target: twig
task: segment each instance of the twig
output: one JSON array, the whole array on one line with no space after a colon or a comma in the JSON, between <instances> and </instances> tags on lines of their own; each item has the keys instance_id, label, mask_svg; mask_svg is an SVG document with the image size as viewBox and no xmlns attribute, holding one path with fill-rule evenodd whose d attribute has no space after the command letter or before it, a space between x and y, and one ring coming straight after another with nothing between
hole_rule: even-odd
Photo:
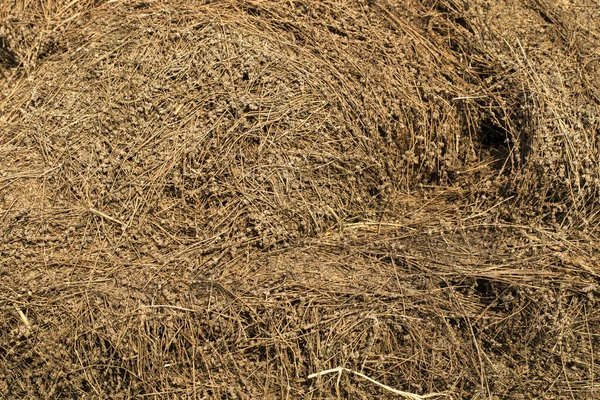
<instances>
[{"instance_id":1,"label":"twig","mask_svg":"<svg viewBox=\"0 0 600 400\"><path fill-rule=\"evenodd\" d=\"M118 224L122 226L125 226L125 224L121 221L110 216L102 212L91 207L90 206L89 211L94 214L110 221Z\"/></svg>"},{"instance_id":2,"label":"twig","mask_svg":"<svg viewBox=\"0 0 600 400\"><path fill-rule=\"evenodd\" d=\"M19 316L24 324L28 330L31 329L31 325L28 319L21 309L19 307L15 307L16 310L19 315Z\"/></svg>"},{"instance_id":3,"label":"twig","mask_svg":"<svg viewBox=\"0 0 600 400\"><path fill-rule=\"evenodd\" d=\"M452 98L452 100L460 100L477 99L486 98L490 96L488 95L480 95L478 96L461 96Z\"/></svg>"},{"instance_id":4,"label":"twig","mask_svg":"<svg viewBox=\"0 0 600 400\"><path fill-rule=\"evenodd\" d=\"M415 400L421 400L429 398L444 396L447 397L452 397L447 393L432 393L424 395L420 395L408 392L401 391L390 387L375 380L359 372L351 370L347 368L342 367L338 367L333 369L323 371L312 374L308 376L308 379L313 379L325 375L333 373L338 373L338 385L341 373L345 371L354 374L371 382L393 393L404 397L408 399Z\"/></svg>"}]
</instances>

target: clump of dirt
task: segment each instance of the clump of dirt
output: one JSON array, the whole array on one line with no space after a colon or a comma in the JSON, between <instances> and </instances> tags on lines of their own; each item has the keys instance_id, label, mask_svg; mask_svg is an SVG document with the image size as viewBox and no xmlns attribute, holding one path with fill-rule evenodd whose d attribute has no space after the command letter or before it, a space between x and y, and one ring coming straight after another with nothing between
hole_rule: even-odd
<instances>
[{"instance_id":1,"label":"clump of dirt","mask_svg":"<svg viewBox=\"0 0 600 400\"><path fill-rule=\"evenodd\" d=\"M195 1L54 2L0 11L0 287L0 363L0 394L11 397L159 397L220 398L387 397L391 392L353 374L308 376L339 367L365 375L391 388L422 394L438 392L456 397L528 398L592 396L596 393L598 262L599 121L598 72L595 60L600 31L591 21L599 11L586 2L409 1L289 2Z\"/></svg>"}]
</instances>

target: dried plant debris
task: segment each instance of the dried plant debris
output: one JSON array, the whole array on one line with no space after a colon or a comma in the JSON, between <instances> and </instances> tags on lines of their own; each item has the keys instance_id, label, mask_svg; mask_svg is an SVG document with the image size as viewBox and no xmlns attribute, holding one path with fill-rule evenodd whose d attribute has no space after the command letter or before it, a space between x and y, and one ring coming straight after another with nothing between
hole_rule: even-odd
<instances>
[{"instance_id":1,"label":"dried plant debris","mask_svg":"<svg viewBox=\"0 0 600 400\"><path fill-rule=\"evenodd\" d=\"M596 398L599 393L599 262L600 120L599 8L594 1L383 0L313 1L58 1L50 2L10 2L0 6L0 372L1 398L422 398Z\"/></svg>"}]
</instances>

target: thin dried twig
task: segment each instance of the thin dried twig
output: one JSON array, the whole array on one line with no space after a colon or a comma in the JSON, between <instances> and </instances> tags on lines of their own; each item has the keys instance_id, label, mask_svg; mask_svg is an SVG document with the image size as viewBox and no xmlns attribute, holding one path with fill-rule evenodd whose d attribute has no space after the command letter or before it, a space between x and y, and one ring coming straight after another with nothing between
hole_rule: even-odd
<instances>
[{"instance_id":1,"label":"thin dried twig","mask_svg":"<svg viewBox=\"0 0 600 400\"><path fill-rule=\"evenodd\" d=\"M348 372L358 376L367 380L393 393L404 397L408 399L415 400L420 400L437 397L451 397L451 395L447 393L432 393L424 395L420 395L395 389L387 385L381 383L359 372L343 367L338 367L336 368L315 373L308 376L308 379L314 379L324 375L335 373L339 373L338 380L338 385L342 372Z\"/></svg>"},{"instance_id":2,"label":"thin dried twig","mask_svg":"<svg viewBox=\"0 0 600 400\"><path fill-rule=\"evenodd\" d=\"M113 222L122 226L125 226L125 224L121 221L106 214L102 212L91 207L89 209L90 212L107 220Z\"/></svg>"},{"instance_id":3,"label":"thin dried twig","mask_svg":"<svg viewBox=\"0 0 600 400\"><path fill-rule=\"evenodd\" d=\"M27 317L21 309L20 307L15 307L18 314L25 326L28 330L31 329L31 325Z\"/></svg>"}]
</instances>

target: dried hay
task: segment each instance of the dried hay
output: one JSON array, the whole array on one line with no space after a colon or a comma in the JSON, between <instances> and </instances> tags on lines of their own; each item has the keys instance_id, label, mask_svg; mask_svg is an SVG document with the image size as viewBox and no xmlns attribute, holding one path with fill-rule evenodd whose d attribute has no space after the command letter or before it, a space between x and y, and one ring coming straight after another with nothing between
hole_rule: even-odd
<instances>
[{"instance_id":1,"label":"dried hay","mask_svg":"<svg viewBox=\"0 0 600 400\"><path fill-rule=\"evenodd\" d=\"M14 2L0 7L0 308L0 396L12 398L110 397L115 398L386 398L395 393L418 399L437 392L452 397L520 398L593 397L598 393L598 233L600 76L597 51L600 31L592 22L600 12L591 2L492 1L230 1L211 2L151 1Z\"/></svg>"}]
</instances>

